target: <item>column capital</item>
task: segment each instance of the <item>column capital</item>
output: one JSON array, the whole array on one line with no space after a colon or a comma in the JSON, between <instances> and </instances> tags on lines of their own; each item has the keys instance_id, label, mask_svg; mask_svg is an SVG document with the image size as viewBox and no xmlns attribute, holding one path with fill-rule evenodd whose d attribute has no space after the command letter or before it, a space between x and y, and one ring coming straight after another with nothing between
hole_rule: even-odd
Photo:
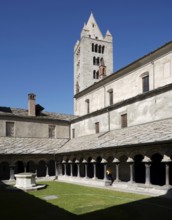
<instances>
[{"instance_id":1,"label":"column capital","mask_svg":"<svg viewBox=\"0 0 172 220\"><path fill-rule=\"evenodd\" d=\"M120 163L119 159L115 158L114 158L112 162L112 163L119 164Z\"/></svg>"},{"instance_id":2,"label":"column capital","mask_svg":"<svg viewBox=\"0 0 172 220\"><path fill-rule=\"evenodd\" d=\"M126 162L130 164L133 164L134 162L133 158L128 157L128 158Z\"/></svg>"},{"instance_id":3,"label":"column capital","mask_svg":"<svg viewBox=\"0 0 172 220\"><path fill-rule=\"evenodd\" d=\"M96 161L97 160L93 159L89 162L94 163L96 163Z\"/></svg>"},{"instance_id":4,"label":"column capital","mask_svg":"<svg viewBox=\"0 0 172 220\"><path fill-rule=\"evenodd\" d=\"M107 164L107 160L103 158L101 161L102 164Z\"/></svg>"},{"instance_id":5,"label":"column capital","mask_svg":"<svg viewBox=\"0 0 172 220\"><path fill-rule=\"evenodd\" d=\"M143 163L147 164L152 162L150 158L146 156L145 155L142 161Z\"/></svg>"},{"instance_id":6,"label":"column capital","mask_svg":"<svg viewBox=\"0 0 172 220\"><path fill-rule=\"evenodd\" d=\"M165 155L164 154L162 161L160 162L166 163L170 163L172 161L171 158Z\"/></svg>"}]
</instances>

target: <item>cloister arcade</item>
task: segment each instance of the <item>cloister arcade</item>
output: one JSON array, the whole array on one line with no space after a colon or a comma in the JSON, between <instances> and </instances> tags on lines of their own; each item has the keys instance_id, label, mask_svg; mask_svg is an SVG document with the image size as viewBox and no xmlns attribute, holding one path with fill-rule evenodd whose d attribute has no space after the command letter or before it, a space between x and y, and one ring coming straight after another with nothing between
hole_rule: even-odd
<instances>
[{"instance_id":1,"label":"cloister arcade","mask_svg":"<svg viewBox=\"0 0 172 220\"><path fill-rule=\"evenodd\" d=\"M82 179L82 181L87 179L87 181L100 181L105 182L107 179L106 173L107 167L111 167L112 170L113 184L125 182L126 183L135 183L145 185L155 185L171 187L172 185L172 153L165 154L161 152L156 151L149 151L149 154L145 154L142 152L137 152L133 151L129 154L124 151L119 152L113 154L113 151L107 153L91 153L79 155L76 154L72 156L71 154L61 155L56 155L56 157L33 160L32 159L26 160L24 158L18 159L12 163L7 160L1 160L0 165L0 179L3 180L14 179L14 174L25 172L33 172L37 174L37 178L46 177L52 177L61 180L69 181L72 179L78 182Z\"/></svg>"}]
</instances>

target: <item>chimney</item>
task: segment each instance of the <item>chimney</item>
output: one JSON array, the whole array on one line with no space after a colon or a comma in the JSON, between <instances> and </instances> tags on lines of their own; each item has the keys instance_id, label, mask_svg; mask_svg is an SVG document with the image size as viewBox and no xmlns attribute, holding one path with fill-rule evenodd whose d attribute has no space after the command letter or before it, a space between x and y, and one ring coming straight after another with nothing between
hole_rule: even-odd
<instances>
[{"instance_id":1,"label":"chimney","mask_svg":"<svg viewBox=\"0 0 172 220\"><path fill-rule=\"evenodd\" d=\"M31 94L28 94L28 116L36 116L35 101L35 97L37 96L33 93L29 93Z\"/></svg>"}]
</instances>

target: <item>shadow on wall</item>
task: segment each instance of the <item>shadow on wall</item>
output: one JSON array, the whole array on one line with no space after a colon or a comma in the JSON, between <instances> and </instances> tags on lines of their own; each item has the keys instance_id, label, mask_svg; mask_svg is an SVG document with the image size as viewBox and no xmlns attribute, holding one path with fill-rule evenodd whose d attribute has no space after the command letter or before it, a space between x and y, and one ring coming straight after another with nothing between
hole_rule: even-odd
<instances>
[{"instance_id":1,"label":"shadow on wall","mask_svg":"<svg viewBox=\"0 0 172 220\"><path fill-rule=\"evenodd\" d=\"M154 219L158 220L162 219L167 220L172 220L172 200L161 197L155 197L149 198L114 206L108 208L95 211L80 215L73 214L59 207L53 205L47 202L22 191L13 191L5 189L8 186L2 183L0 185L0 219L5 220L5 219L22 220L56 220L118 220L150 220ZM172 189L165 195L172 198Z\"/></svg>"}]
</instances>

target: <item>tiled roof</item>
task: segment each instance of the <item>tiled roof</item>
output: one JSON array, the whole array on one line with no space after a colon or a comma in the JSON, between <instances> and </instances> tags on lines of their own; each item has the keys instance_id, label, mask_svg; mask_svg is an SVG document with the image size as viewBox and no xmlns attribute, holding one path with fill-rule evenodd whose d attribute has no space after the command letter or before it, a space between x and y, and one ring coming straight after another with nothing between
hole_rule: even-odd
<instances>
[{"instance_id":1,"label":"tiled roof","mask_svg":"<svg viewBox=\"0 0 172 220\"><path fill-rule=\"evenodd\" d=\"M38 138L22 138L4 137L0 137L0 154L53 154L58 151L59 148L65 144L68 140L69 139L56 139Z\"/></svg>"},{"instance_id":2,"label":"tiled roof","mask_svg":"<svg viewBox=\"0 0 172 220\"><path fill-rule=\"evenodd\" d=\"M165 141L172 141L172 119L169 119L165 120L157 121L150 123L144 124L130 127L122 129L114 130L106 133L102 133L90 135L85 136L72 139L61 148L59 148L58 153L69 152L79 151L86 150L100 149L112 147L127 146L142 144L155 143Z\"/></svg>"},{"instance_id":3,"label":"tiled roof","mask_svg":"<svg viewBox=\"0 0 172 220\"><path fill-rule=\"evenodd\" d=\"M0 137L0 154L47 154L75 152L80 151L87 150L102 149L112 147L129 146L142 144L157 143L168 141L172 142L172 119L167 119L165 120L157 121L150 123L135 126L122 129L114 130L109 132L90 135L80 137L69 140L67 139L59 139L37 138L22 138L4 137Z\"/></svg>"},{"instance_id":4,"label":"tiled roof","mask_svg":"<svg viewBox=\"0 0 172 220\"><path fill-rule=\"evenodd\" d=\"M77 117L74 115L66 114L54 113L43 111L40 115L35 117L35 118L50 119L54 119L65 120L69 121ZM16 108L4 107L0 107L0 115L6 115L15 116L29 117L31 116L28 116L28 110L24 109Z\"/></svg>"}]
</instances>

